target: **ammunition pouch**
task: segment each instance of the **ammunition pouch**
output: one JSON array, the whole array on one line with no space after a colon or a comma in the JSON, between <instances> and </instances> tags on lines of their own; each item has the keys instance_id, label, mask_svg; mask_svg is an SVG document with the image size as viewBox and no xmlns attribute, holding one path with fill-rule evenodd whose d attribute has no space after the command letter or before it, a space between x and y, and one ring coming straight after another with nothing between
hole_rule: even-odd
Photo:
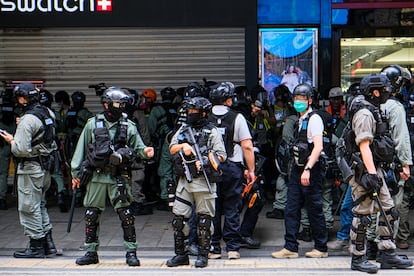
<instances>
[{"instance_id":1,"label":"ammunition pouch","mask_svg":"<svg viewBox=\"0 0 414 276\"><path fill-rule=\"evenodd\" d=\"M91 168L92 167L89 167L87 160L83 161L79 171L76 177L80 179L80 187L82 188L86 186L90 181L92 178L93 172Z\"/></svg>"},{"instance_id":2,"label":"ammunition pouch","mask_svg":"<svg viewBox=\"0 0 414 276\"><path fill-rule=\"evenodd\" d=\"M104 169L108 165L109 161L109 157L113 151L111 146L111 142L108 129L104 127L94 128L93 132L95 137L95 144L89 144L87 158L92 167L99 169Z\"/></svg>"},{"instance_id":3,"label":"ammunition pouch","mask_svg":"<svg viewBox=\"0 0 414 276\"><path fill-rule=\"evenodd\" d=\"M293 146L293 152L295 164L300 167L301 167L305 166L307 162L311 152L309 146L310 145L306 142L299 142Z\"/></svg>"},{"instance_id":4,"label":"ammunition pouch","mask_svg":"<svg viewBox=\"0 0 414 276\"><path fill-rule=\"evenodd\" d=\"M192 177L198 177L197 169L195 165L196 159L192 158L188 160L188 157L183 155L185 160L183 160L178 152L172 156L173 164L176 175L182 177L187 177L186 172L185 174L186 170L184 167L183 162L186 164Z\"/></svg>"},{"instance_id":5,"label":"ammunition pouch","mask_svg":"<svg viewBox=\"0 0 414 276\"><path fill-rule=\"evenodd\" d=\"M59 151L56 150L56 151L51 152L49 156L40 156L40 163L43 169L53 174L53 173L57 172L60 168L60 158Z\"/></svg>"},{"instance_id":6,"label":"ammunition pouch","mask_svg":"<svg viewBox=\"0 0 414 276\"><path fill-rule=\"evenodd\" d=\"M375 136L370 146L372 153L374 162L378 163L381 162L388 163L388 164L393 162L394 154L394 142L391 137L390 137L386 135L381 135L379 136Z\"/></svg>"}]
</instances>

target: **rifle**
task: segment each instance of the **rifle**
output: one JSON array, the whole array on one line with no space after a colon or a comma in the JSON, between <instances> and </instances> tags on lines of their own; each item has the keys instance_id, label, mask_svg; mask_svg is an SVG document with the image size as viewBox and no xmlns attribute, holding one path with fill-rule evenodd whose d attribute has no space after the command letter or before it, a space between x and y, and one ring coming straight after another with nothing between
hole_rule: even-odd
<instances>
[{"instance_id":1,"label":"rifle","mask_svg":"<svg viewBox=\"0 0 414 276\"><path fill-rule=\"evenodd\" d=\"M390 223L386 216L386 214L381 203L377 192L376 189L375 189L372 194L372 196L377 203L381 216L383 216L387 227L390 233L390 236L393 237L394 237L394 233L393 228L392 228ZM380 181L382 180L377 180Z\"/></svg>"},{"instance_id":2,"label":"rifle","mask_svg":"<svg viewBox=\"0 0 414 276\"><path fill-rule=\"evenodd\" d=\"M185 176L188 183L191 183L192 181L192 176L189 168L187 164L188 161L186 161L183 153L183 152L182 148L179 152L179 155L182 161L182 165L184 169Z\"/></svg>"},{"instance_id":3,"label":"rifle","mask_svg":"<svg viewBox=\"0 0 414 276\"><path fill-rule=\"evenodd\" d=\"M80 170L77 176L80 180L80 188L84 187L88 184L92 177L93 173L92 169L87 160L84 160L81 165ZM71 226L73 218L75 206L76 204L76 193L78 192L78 188L75 188L73 192L70 210L69 214L69 218L67 228L67 232L68 234L71 230Z\"/></svg>"},{"instance_id":4,"label":"rifle","mask_svg":"<svg viewBox=\"0 0 414 276\"><path fill-rule=\"evenodd\" d=\"M349 183L350 179L354 176L354 174L351 168L345 159L346 148L345 147L345 140L341 137L338 141L337 143L336 150L335 154L338 167L341 173L343 180L345 183Z\"/></svg>"},{"instance_id":5,"label":"rifle","mask_svg":"<svg viewBox=\"0 0 414 276\"><path fill-rule=\"evenodd\" d=\"M200 149L197 143L193 132L191 126L188 126L188 131L189 137L188 137L189 142L193 147L196 153L196 160L197 158L200 162L201 170L203 173L203 175L207 183L208 188L210 193L212 193L212 191L211 184L206 172L205 167L204 160L201 154Z\"/></svg>"}]
</instances>

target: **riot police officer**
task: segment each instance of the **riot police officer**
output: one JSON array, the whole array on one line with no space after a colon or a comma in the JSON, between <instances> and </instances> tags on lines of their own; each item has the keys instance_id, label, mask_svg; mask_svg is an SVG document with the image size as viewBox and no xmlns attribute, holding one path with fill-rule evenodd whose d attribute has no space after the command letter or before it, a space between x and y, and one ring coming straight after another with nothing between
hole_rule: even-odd
<instances>
[{"instance_id":1,"label":"riot police officer","mask_svg":"<svg viewBox=\"0 0 414 276\"><path fill-rule=\"evenodd\" d=\"M394 144L389 135L388 125L379 108L381 104L386 102L392 90L390 81L385 74L371 74L362 79L360 86L363 98L357 96L351 104L350 113L354 114L351 119L353 135L349 135L347 141L347 151L352 152L356 163L355 174L350 181L354 203L353 213L355 214L352 223L350 238L351 240L350 251L352 255L351 269L371 273L378 272L378 267L368 262L365 255L366 251L365 243L367 227L371 224L371 214L381 211L378 229L379 237L378 248L381 252L381 268L405 268L413 265L412 260L402 258L395 253L395 244L393 240L393 221L397 219L398 215L389 191L384 179L384 171L381 166L392 161L394 154Z\"/></svg>"},{"instance_id":2,"label":"riot police officer","mask_svg":"<svg viewBox=\"0 0 414 276\"><path fill-rule=\"evenodd\" d=\"M47 211L45 195L50 186L50 173L53 169L51 166L53 157L51 153L56 151L57 147L54 137L55 134L53 113L44 106L39 103L39 91L31 82L24 82L15 87L14 91L18 104L23 106L23 114L18 125L14 136L6 132L0 132L0 134L6 142L10 144L13 155L18 158L17 180L18 188L18 206L20 221L24 229L25 235L30 238L29 248L14 252L14 258L43 258L47 255L56 253L57 251L52 238L52 225Z\"/></svg>"},{"instance_id":3,"label":"riot police officer","mask_svg":"<svg viewBox=\"0 0 414 276\"><path fill-rule=\"evenodd\" d=\"M169 152L168 143L166 139L167 134L171 133L174 129L175 121L178 116L176 107L172 102L176 95L176 91L170 87L166 87L161 90L162 103L154 106L151 110L148 120L148 127L150 134L153 138L153 142L158 151L157 153L158 167L157 171L160 178L160 198L161 200L157 208L158 210L169 211L167 187L169 181L174 181L173 168Z\"/></svg>"},{"instance_id":4,"label":"riot police officer","mask_svg":"<svg viewBox=\"0 0 414 276\"><path fill-rule=\"evenodd\" d=\"M75 261L79 265L85 265L94 264L99 262L97 251L99 246L99 217L106 205L106 197L108 196L112 205L118 214L122 223L124 246L126 250L126 263L130 266L139 266L140 263L136 255L137 248L134 221L134 217L130 208L130 188L126 180L129 168L136 155L145 159L153 157L154 151L152 147L145 147L134 123L126 118L125 105L130 100L127 92L116 87L110 87L103 92L102 101L105 111L88 120L80 136L71 162L72 176L72 188L79 188L81 184L86 186L86 192L84 197L86 232L85 242L86 254Z\"/></svg>"},{"instance_id":5,"label":"riot police officer","mask_svg":"<svg viewBox=\"0 0 414 276\"><path fill-rule=\"evenodd\" d=\"M188 253L185 246L185 241L189 233L189 227L188 222L192 213L192 206L194 203L197 215L198 235L198 256L194 266L199 267L205 267L208 263L208 256L211 240L212 222L215 212L216 184L211 168L214 167L209 158L207 158L208 154L215 154L219 162L223 162L226 158L225 146L221 135L215 127L207 121L207 116L211 109L212 105L207 99L200 97L196 97L188 100L187 107L187 125L183 125L173 136L170 145L170 151L171 155L175 155L176 173L180 176L176 190L173 211L174 217L172 223L174 234L175 256L167 261L167 266L172 267L189 264ZM205 163L202 169L200 162ZM205 175L201 170L205 170ZM205 159L210 162L204 162Z\"/></svg>"},{"instance_id":6,"label":"riot police officer","mask_svg":"<svg viewBox=\"0 0 414 276\"><path fill-rule=\"evenodd\" d=\"M0 138L0 210L7 210L7 198L6 196L8 188L8 184L7 181L9 172L9 168L11 153L10 148L4 140ZM10 133L14 133L16 128L14 109L13 90L9 88L2 92L0 98L2 99L0 117L0 128Z\"/></svg>"}]
</instances>

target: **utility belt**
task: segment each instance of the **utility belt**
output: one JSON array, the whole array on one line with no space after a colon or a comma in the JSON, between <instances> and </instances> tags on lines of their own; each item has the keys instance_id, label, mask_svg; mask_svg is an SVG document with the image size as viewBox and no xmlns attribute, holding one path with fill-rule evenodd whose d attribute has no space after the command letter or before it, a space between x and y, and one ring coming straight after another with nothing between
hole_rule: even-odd
<instances>
[{"instance_id":1,"label":"utility belt","mask_svg":"<svg viewBox=\"0 0 414 276\"><path fill-rule=\"evenodd\" d=\"M43 170L50 171L48 172L54 173L57 168L58 170L60 161L59 159L59 155L58 151L54 151L47 156L42 155L33 157L27 157L19 158L20 166L21 170L22 168L23 170L24 162L35 162L39 163Z\"/></svg>"}]
</instances>

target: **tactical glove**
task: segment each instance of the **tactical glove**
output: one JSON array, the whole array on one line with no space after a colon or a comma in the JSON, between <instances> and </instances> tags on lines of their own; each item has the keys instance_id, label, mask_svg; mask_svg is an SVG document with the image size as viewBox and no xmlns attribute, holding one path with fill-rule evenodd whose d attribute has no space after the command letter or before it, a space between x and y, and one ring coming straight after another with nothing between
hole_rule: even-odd
<instances>
[{"instance_id":1,"label":"tactical glove","mask_svg":"<svg viewBox=\"0 0 414 276\"><path fill-rule=\"evenodd\" d=\"M378 174L369 174L367 173L363 175L361 179L361 183L360 183L363 187L368 193L371 193L375 191L379 191L382 185L382 181L381 180L377 175Z\"/></svg>"}]
</instances>

